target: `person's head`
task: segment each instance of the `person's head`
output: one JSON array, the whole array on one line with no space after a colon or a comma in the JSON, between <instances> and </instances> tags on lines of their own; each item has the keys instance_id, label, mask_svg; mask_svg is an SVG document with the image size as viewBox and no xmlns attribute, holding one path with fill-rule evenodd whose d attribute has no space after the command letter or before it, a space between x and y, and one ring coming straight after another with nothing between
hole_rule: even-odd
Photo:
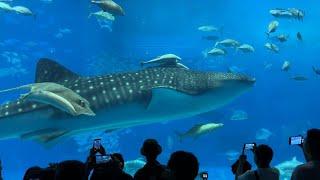
<instances>
[{"instance_id":1,"label":"person's head","mask_svg":"<svg viewBox=\"0 0 320 180\"><path fill-rule=\"evenodd\" d=\"M46 168L41 171L41 180L43 179L46 180L55 180L55 173L56 173L55 169L48 167L50 168Z\"/></svg>"},{"instance_id":2,"label":"person's head","mask_svg":"<svg viewBox=\"0 0 320 180\"><path fill-rule=\"evenodd\" d=\"M36 166L32 167L31 167L27 169L24 175L23 180L40 180L41 174L42 169L40 167Z\"/></svg>"},{"instance_id":3,"label":"person's head","mask_svg":"<svg viewBox=\"0 0 320 180\"><path fill-rule=\"evenodd\" d=\"M320 160L320 129L310 129L309 131L308 129L307 135L304 141L303 146L304 153L308 161L311 160Z\"/></svg>"},{"instance_id":4,"label":"person's head","mask_svg":"<svg viewBox=\"0 0 320 180\"><path fill-rule=\"evenodd\" d=\"M124 166L124 162L125 164L123 156L119 153L113 153L112 155L113 159L114 157L115 159L119 164L121 170L123 170Z\"/></svg>"},{"instance_id":5,"label":"person's head","mask_svg":"<svg viewBox=\"0 0 320 180\"><path fill-rule=\"evenodd\" d=\"M86 177L86 171L84 163L81 162L76 160L69 160L59 163L59 164L56 171L55 179L58 180L67 180L71 179L76 180L84 180Z\"/></svg>"},{"instance_id":6,"label":"person's head","mask_svg":"<svg viewBox=\"0 0 320 180\"><path fill-rule=\"evenodd\" d=\"M254 151L254 158L256 165L260 168L266 168L270 167L270 163L273 157L273 150L267 145L262 144L262 145L257 146Z\"/></svg>"},{"instance_id":7,"label":"person's head","mask_svg":"<svg viewBox=\"0 0 320 180\"><path fill-rule=\"evenodd\" d=\"M140 151L141 153L141 155L145 156L147 159L147 161L154 160L156 160L157 157L160 153L161 155L162 149L161 147L155 139L148 139L146 140L145 140L142 147Z\"/></svg>"},{"instance_id":8,"label":"person's head","mask_svg":"<svg viewBox=\"0 0 320 180\"><path fill-rule=\"evenodd\" d=\"M170 170L174 179L178 179L191 180L195 179L198 174L199 168L199 164L197 158L191 153L183 151L177 151L173 153L172 153L168 162L167 166Z\"/></svg>"}]
</instances>

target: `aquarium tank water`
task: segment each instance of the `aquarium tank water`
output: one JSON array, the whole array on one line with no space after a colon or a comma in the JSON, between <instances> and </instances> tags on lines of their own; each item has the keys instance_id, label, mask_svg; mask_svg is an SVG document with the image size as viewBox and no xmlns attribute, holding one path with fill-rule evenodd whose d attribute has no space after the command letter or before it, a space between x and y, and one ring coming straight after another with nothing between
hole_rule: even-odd
<instances>
[{"instance_id":1,"label":"aquarium tank water","mask_svg":"<svg viewBox=\"0 0 320 180\"><path fill-rule=\"evenodd\" d=\"M241 154L244 143L268 144L275 151L271 165L279 168L282 179L290 179L292 169L299 164L305 162L302 151L297 147L288 145L288 137L295 135L304 135L308 129L319 127L320 77L319 51L320 47L320 2L315 0L306 1L272 0L267 1L237 0L204 0L198 1L170 0L114 0L112 5L104 5L100 1L76 0L0 0L0 90L0 125L0 156L3 179L22 179L27 168L34 166L47 167L49 163L56 163L66 160L86 160L94 139L99 138L108 153L120 152L128 163L127 171L132 174L146 162L139 151L145 138L157 139L163 150L158 161L166 165L171 153L180 150L191 152L198 157L201 172L207 171L210 179L234 179L231 166ZM248 160L255 167L252 152L247 151Z\"/></svg>"}]
</instances>

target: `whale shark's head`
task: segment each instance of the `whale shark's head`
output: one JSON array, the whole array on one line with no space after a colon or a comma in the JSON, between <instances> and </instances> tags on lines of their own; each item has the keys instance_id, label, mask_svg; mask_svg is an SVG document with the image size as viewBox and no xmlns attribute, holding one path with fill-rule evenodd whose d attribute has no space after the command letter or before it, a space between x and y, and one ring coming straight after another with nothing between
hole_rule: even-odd
<instances>
[{"instance_id":1,"label":"whale shark's head","mask_svg":"<svg viewBox=\"0 0 320 180\"><path fill-rule=\"evenodd\" d=\"M214 72L205 72L207 73L200 72L189 72L180 74L184 74L178 77L178 90L185 92L194 96L193 101L195 104L197 100L199 105L206 108L204 109L211 110L227 103L251 88L255 84L255 79L251 77L245 75L232 73Z\"/></svg>"}]
</instances>

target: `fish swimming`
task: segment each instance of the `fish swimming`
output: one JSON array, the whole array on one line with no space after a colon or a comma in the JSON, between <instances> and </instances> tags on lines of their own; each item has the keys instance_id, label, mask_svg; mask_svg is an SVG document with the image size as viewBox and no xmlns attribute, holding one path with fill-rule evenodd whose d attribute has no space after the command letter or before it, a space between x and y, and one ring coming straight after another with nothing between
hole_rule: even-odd
<instances>
[{"instance_id":1,"label":"fish swimming","mask_svg":"<svg viewBox=\"0 0 320 180\"><path fill-rule=\"evenodd\" d=\"M289 36L284 34L283 34L276 36L276 39L280 42L286 42L288 40Z\"/></svg>"},{"instance_id":2,"label":"fish swimming","mask_svg":"<svg viewBox=\"0 0 320 180\"><path fill-rule=\"evenodd\" d=\"M290 67L291 69L291 63L289 61L285 61L283 64L281 69L283 70L281 71L287 71L285 72L289 71Z\"/></svg>"},{"instance_id":3,"label":"fish swimming","mask_svg":"<svg viewBox=\"0 0 320 180\"><path fill-rule=\"evenodd\" d=\"M233 39L225 39L223 40L215 43L215 47L219 45L221 45L225 47L235 47L235 48L240 46L240 43L237 41Z\"/></svg>"},{"instance_id":4,"label":"fish swimming","mask_svg":"<svg viewBox=\"0 0 320 180\"><path fill-rule=\"evenodd\" d=\"M272 33L276 31L279 25L279 22L277 21L271 21L268 26L268 31L266 32L269 37L270 33Z\"/></svg>"},{"instance_id":5,"label":"fish swimming","mask_svg":"<svg viewBox=\"0 0 320 180\"><path fill-rule=\"evenodd\" d=\"M15 88L0 91L1 93L6 92L23 89L30 89L30 92L21 95L19 101L26 101L41 102L41 103L53 106L74 116L82 114L93 116L96 114L90 109L90 105L88 101L77 94L73 91L59 84L48 82L42 83L37 83L25 85Z\"/></svg>"},{"instance_id":6,"label":"fish swimming","mask_svg":"<svg viewBox=\"0 0 320 180\"><path fill-rule=\"evenodd\" d=\"M213 56L225 56L227 54L225 50L218 48L214 48L210 50L207 54Z\"/></svg>"},{"instance_id":7,"label":"fish swimming","mask_svg":"<svg viewBox=\"0 0 320 180\"><path fill-rule=\"evenodd\" d=\"M239 50L245 53L251 53L255 51L254 47L248 44L242 44L241 46L237 47L237 50Z\"/></svg>"},{"instance_id":8,"label":"fish swimming","mask_svg":"<svg viewBox=\"0 0 320 180\"><path fill-rule=\"evenodd\" d=\"M298 81L303 81L308 80L308 78L304 76L300 75L296 75L297 76L293 76L291 79Z\"/></svg>"},{"instance_id":9,"label":"fish swimming","mask_svg":"<svg viewBox=\"0 0 320 180\"><path fill-rule=\"evenodd\" d=\"M14 6L16 7L12 7L12 11L17 12L15 13L27 16L34 16L32 17L36 18L36 14L34 14L31 10L26 7L22 6Z\"/></svg>"},{"instance_id":10,"label":"fish swimming","mask_svg":"<svg viewBox=\"0 0 320 180\"><path fill-rule=\"evenodd\" d=\"M229 73L197 71L174 67L151 67L132 72L124 72L91 77L82 77L59 64L54 61L47 59L42 59L37 63L35 83L52 82L62 85L70 89L89 101L91 107L96 116L91 116L81 115L77 116L73 116L46 104L16 100L8 102L0 106L0 139L19 138L35 140L42 143L54 143L63 138L72 135L95 130L102 130L120 129L140 125L185 118L213 110L218 108L230 102L235 98L247 91L254 85L255 79L244 75Z\"/></svg>"},{"instance_id":11,"label":"fish swimming","mask_svg":"<svg viewBox=\"0 0 320 180\"><path fill-rule=\"evenodd\" d=\"M313 72L318 75L320 75L320 68L318 68L314 66L312 66Z\"/></svg>"},{"instance_id":12,"label":"fish swimming","mask_svg":"<svg viewBox=\"0 0 320 180\"><path fill-rule=\"evenodd\" d=\"M303 11L296 8L290 8L286 9L280 8L275 8L277 9L273 9L269 11L270 14L275 17L280 18L295 19L299 20L303 20L305 13Z\"/></svg>"},{"instance_id":13,"label":"fish swimming","mask_svg":"<svg viewBox=\"0 0 320 180\"><path fill-rule=\"evenodd\" d=\"M196 138L205 134L207 134L215 130L224 126L224 124L220 123L209 123L205 124L198 124L194 126L186 132L184 133L176 133L177 135L181 142L184 138L191 137Z\"/></svg>"},{"instance_id":14,"label":"fish swimming","mask_svg":"<svg viewBox=\"0 0 320 180\"><path fill-rule=\"evenodd\" d=\"M277 53L279 52L279 47L276 45L272 43L267 43L263 46L266 46L264 47L271 51Z\"/></svg>"},{"instance_id":15,"label":"fish swimming","mask_svg":"<svg viewBox=\"0 0 320 180\"><path fill-rule=\"evenodd\" d=\"M96 4L104 11L109 13L115 16L124 16L125 14L125 13L122 7L113 1L111 0L92 0L91 3Z\"/></svg>"},{"instance_id":16,"label":"fish swimming","mask_svg":"<svg viewBox=\"0 0 320 180\"><path fill-rule=\"evenodd\" d=\"M297 32L296 36L299 41L302 41L303 40L302 36L300 32Z\"/></svg>"}]
</instances>

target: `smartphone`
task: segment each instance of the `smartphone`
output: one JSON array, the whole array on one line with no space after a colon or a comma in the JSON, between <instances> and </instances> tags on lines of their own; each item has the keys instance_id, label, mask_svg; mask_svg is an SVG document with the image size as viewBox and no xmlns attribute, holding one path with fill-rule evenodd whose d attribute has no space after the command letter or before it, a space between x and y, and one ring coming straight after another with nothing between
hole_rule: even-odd
<instances>
[{"instance_id":1,"label":"smartphone","mask_svg":"<svg viewBox=\"0 0 320 180\"><path fill-rule=\"evenodd\" d=\"M206 172L202 172L201 175L202 180L208 180L208 173Z\"/></svg>"},{"instance_id":2,"label":"smartphone","mask_svg":"<svg viewBox=\"0 0 320 180\"><path fill-rule=\"evenodd\" d=\"M256 143L245 143L243 149L244 150L252 150L256 147Z\"/></svg>"},{"instance_id":3,"label":"smartphone","mask_svg":"<svg viewBox=\"0 0 320 180\"><path fill-rule=\"evenodd\" d=\"M111 162L112 157L111 159L111 155L96 155L96 164L100 164L109 162L110 160Z\"/></svg>"},{"instance_id":4,"label":"smartphone","mask_svg":"<svg viewBox=\"0 0 320 180\"><path fill-rule=\"evenodd\" d=\"M299 145L303 144L304 141L303 136L299 135L297 136L293 136L289 137L289 145Z\"/></svg>"},{"instance_id":5,"label":"smartphone","mask_svg":"<svg viewBox=\"0 0 320 180\"><path fill-rule=\"evenodd\" d=\"M94 149L100 149L101 147L101 139L94 139L93 146Z\"/></svg>"}]
</instances>

